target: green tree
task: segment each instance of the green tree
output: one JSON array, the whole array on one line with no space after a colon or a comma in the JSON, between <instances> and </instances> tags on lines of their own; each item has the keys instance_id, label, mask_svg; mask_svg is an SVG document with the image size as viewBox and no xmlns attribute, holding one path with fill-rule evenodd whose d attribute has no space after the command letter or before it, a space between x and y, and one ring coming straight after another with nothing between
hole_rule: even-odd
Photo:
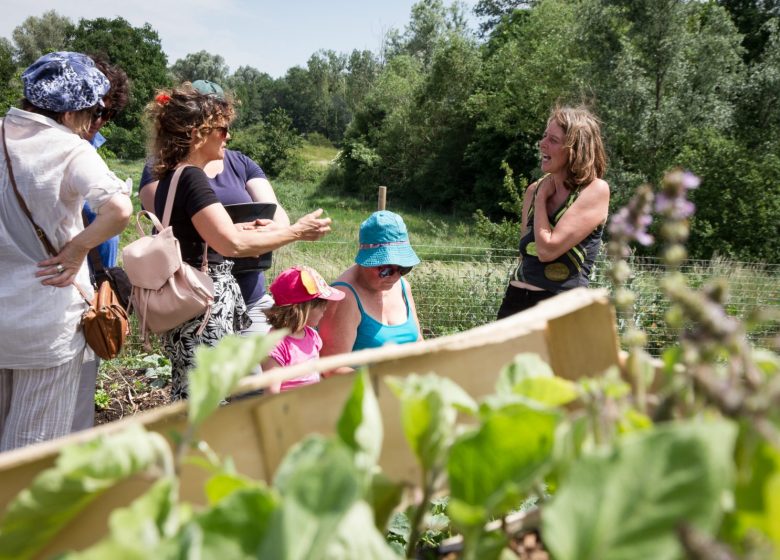
<instances>
[{"instance_id":1,"label":"green tree","mask_svg":"<svg viewBox=\"0 0 780 560\"><path fill-rule=\"evenodd\" d=\"M101 53L107 56L110 62L119 66L126 72L131 81L131 99L125 111L116 118L115 127L107 131L111 136L111 148L120 157L136 158L144 156L144 131L142 125L142 116L144 107L154 96L156 90L170 83L167 71L167 58L161 47L159 35L148 23L140 27L133 27L124 18L118 17L113 19L101 18L90 20L82 19L74 30L70 42L70 48L76 51L90 53Z\"/></svg>"},{"instance_id":2,"label":"green tree","mask_svg":"<svg viewBox=\"0 0 780 560\"><path fill-rule=\"evenodd\" d=\"M6 38L0 38L0 115L4 115L10 106L15 106L22 94L18 68L15 64L13 58L14 53L13 46Z\"/></svg>"},{"instance_id":3,"label":"green tree","mask_svg":"<svg viewBox=\"0 0 780 560\"><path fill-rule=\"evenodd\" d=\"M15 56L17 64L23 67L27 67L44 53L66 49L68 38L74 25L69 18L59 15L54 9L43 13L40 17L30 16L12 31L12 38L15 45Z\"/></svg>"},{"instance_id":4,"label":"green tree","mask_svg":"<svg viewBox=\"0 0 780 560\"><path fill-rule=\"evenodd\" d=\"M406 54L417 57L426 68L432 63L434 53L442 41L446 41L450 36L467 36L469 32L463 5L456 2L446 7L442 0L421 0L412 6L410 20L402 34L392 33L388 39L389 43L387 49L389 58L399 54Z\"/></svg>"},{"instance_id":5,"label":"green tree","mask_svg":"<svg viewBox=\"0 0 780 560\"><path fill-rule=\"evenodd\" d=\"M780 18L780 0L717 0L718 4L724 7L731 15L736 26L743 35L742 45L745 49L744 57L746 63L751 63L760 57L769 39L770 31L765 25L772 19Z\"/></svg>"},{"instance_id":6,"label":"green tree","mask_svg":"<svg viewBox=\"0 0 780 560\"><path fill-rule=\"evenodd\" d=\"M479 30L481 36L484 37L488 35L506 18L512 14L515 10L522 9L528 9L536 3L536 0L479 0L475 6L473 12L479 18L485 20L480 23Z\"/></svg>"},{"instance_id":7,"label":"green tree","mask_svg":"<svg viewBox=\"0 0 780 560\"><path fill-rule=\"evenodd\" d=\"M240 128L260 123L265 116L278 106L277 95L277 86L275 80L269 75L249 66L240 66L226 81L226 85L233 93L240 102L237 109L236 128Z\"/></svg>"},{"instance_id":8,"label":"green tree","mask_svg":"<svg viewBox=\"0 0 780 560\"><path fill-rule=\"evenodd\" d=\"M188 81L192 82L199 79L209 80L220 84L221 85L225 82L229 72L229 68L221 55L208 53L207 51L203 50L194 53L187 54L184 58L178 60L172 65L170 70L177 82L181 82Z\"/></svg>"}]
</instances>

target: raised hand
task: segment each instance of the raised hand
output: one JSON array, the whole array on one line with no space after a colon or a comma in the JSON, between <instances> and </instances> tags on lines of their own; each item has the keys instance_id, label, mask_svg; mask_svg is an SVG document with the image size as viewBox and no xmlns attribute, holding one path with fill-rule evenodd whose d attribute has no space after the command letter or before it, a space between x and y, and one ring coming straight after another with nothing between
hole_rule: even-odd
<instances>
[{"instance_id":1,"label":"raised hand","mask_svg":"<svg viewBox=\"0 0 780 560\"><path fill-rule=\"evenodd\" d=\"M291 226L297 237L301 240L311 241L320 239L326 235L331 229L330 225L333 221L329 218L320 218L324 210L320 208L312 212L303 216Z\"/></svg>"}]
</instances>

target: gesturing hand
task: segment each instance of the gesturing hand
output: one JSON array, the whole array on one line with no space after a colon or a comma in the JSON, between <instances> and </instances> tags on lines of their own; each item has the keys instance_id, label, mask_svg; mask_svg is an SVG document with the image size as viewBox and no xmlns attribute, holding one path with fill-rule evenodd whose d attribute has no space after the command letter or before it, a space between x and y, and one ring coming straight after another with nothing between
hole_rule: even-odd
<instances>
[{"instance_id":1,"label":"gesturing hand","mask_svg":"<svg viewBox=\"0 0 780 560\"><path fill-rule=\"evenodd\" d=\"M88 253L88 248L77 246L71 242L65 245L58 255L42 261L37 264L40 269L36 274L36 277L45 277L41 284L59 287L66 287L72 283L80 269Z\"/></svg>"},{"instance_id":2,"label":"gesturing hand","mask_svg":"<svg viewBox=\"0 0 780 560\"><path fill-rule=\"evenodd\" d=\"M333 221L329 218L320 218L324 210L320 208L302 217L294 224L291 227L300 240L304 240L311 241L320 239L331 230L330 225Z\"/></svg>"}]
</instances>

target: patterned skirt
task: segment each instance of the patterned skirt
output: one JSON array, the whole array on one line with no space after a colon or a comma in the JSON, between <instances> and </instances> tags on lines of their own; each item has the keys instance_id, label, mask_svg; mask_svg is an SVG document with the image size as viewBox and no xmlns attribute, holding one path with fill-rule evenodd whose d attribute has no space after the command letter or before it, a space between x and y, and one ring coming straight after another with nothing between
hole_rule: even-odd
<instances>
[{"instance_id":1,"label":"patterned skirt","mask_svg":"<svg viewBox=\"0 0 780 560\"><path fill-rule=\"evenodd\" d=\"M188 372L194 365L194 354L197 346L202 345L214 346L225 336L240 332L251 324L240 289L231 272L233 261L209 265L209 275L214 283L214 302L209 319L200 335L196 334L203 321L203 315L186 322L161 336L164 351L172 363L172 400L186 399L188 395Z\"/></svg>"}]
</instances>

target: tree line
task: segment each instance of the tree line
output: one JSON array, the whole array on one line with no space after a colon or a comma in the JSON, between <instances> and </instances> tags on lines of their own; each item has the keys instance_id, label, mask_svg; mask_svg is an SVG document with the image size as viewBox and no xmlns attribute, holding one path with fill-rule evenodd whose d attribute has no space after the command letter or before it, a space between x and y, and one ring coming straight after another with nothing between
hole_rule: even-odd
<instances>
[{"instance_id":1,"label":"tree line","mask_svg":"<svg viewBox=\"0 0 780 560\"><path fill-rule=\"evenodd\" d=\"M56 48L103 53L126 70L132 81L132 101L126 112L106 131L116 156L132 158L143 156L142 107L157 88L181 81L202 78L220 82L240 100L233 145L255 156L273 175L282 172L302 134L340 147L339 161L324 183L350 194L372 194L377 184L390 185L395 200L446 212L479 212L482 220L502 221L515 233L516 209L522 186L538 177L538 141L553 103L586 103L601 117L610 159L607 179L613 189L613 206L622 205L638 183L657 181L670 166L683 165L702 177L702 185L690 196L697 206L689 247L694 258L709 258L716 253L739 259L779 262L780 172L780 0L479 0L474 9L479 29L471 29L463 4L423 0L414 5L405 29L388 31L380 52L353 50L350 54L324 50L312 54L305 67L295 66L279 79L245 65L231 72L222 56L204 51L190 54L169 65L156 31L149 24L135 28L122 18L71 21L53 12L29 18L15 29L10 40L0 38L0 110L16 102L21 93L19 72L42 53Z\"/></svg>"}]
</instances>

